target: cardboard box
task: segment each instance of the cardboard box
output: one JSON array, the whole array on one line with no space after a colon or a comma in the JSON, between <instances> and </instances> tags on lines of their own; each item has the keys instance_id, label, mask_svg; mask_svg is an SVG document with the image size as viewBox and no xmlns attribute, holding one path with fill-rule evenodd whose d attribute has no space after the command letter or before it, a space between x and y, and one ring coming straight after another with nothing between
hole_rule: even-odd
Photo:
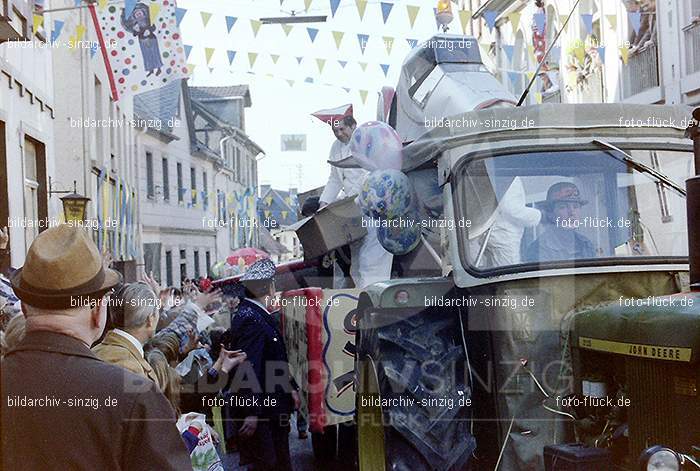
<instances>
[{"instance_id":1,"label":"cardboard box","mask_svg":"<svg viewBox=\"0 0 700 471\"><path fill-rule=\"evenodd\" d=\"M319 257L334 249L338 248L360 239L367 234L366 228L362 226L362 217L360 209L354 202L355 197L350 197L330 204L322 209L313 216L302 220L289 227L297 233L304 250L304 258L307 259Z\"/></svg>"}]
</instances>

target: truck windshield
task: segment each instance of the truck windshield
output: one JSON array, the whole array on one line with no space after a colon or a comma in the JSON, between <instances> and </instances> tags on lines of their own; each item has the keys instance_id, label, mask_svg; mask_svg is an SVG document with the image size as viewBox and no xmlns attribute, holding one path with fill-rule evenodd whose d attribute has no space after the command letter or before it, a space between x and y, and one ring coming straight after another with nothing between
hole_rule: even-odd
<instances>
[{"instance_id":1,"label":"truck windshield","mask_svg":"<svg viewBox=\"0 0 700 471\"><path fill-rule=\"evenodd\" d=\"M578 266L600 263L606 259L612 264L619 258L638 259L640 263L661 263L670 259L687 257L687 236L685 198L668 184L603 151L583 151L534 152L473 159L459 170L455 191L461 260L470 270L488 272L498 268L522 265L524 270L538 269L542 264L549 268L574 262ZM643 163L682 187L686 178L692 175L692 152L623 149L637 162Z\"/></svg>"}]
</instances>

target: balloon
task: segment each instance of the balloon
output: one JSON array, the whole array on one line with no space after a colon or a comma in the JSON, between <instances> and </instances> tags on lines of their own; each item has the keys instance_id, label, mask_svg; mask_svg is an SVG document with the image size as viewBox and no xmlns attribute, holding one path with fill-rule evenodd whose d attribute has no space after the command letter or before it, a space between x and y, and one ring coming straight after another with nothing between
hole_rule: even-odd
<instances>
[{"instance_id":1,"label":"balloon","mask_svg":"<svg viewBox=\"0 0 700 471\"><path fill-rule=\"evenodd\" d=\"M389 169L401 170L402 166L402 145L400 137L392 127L385 123L376 121L371 121L358 126L354 131L351 137L350 144L351 153L354 158L363 168L371 171Z\"/></svg>"},{"instance_id":2,"label":"balloon","mask_svg":"<svg viewBox=\"0 0 700 471\"><path fill-rule=\"evenodd\" d=\"M383 248L394 255L403 255L409 253L417 247L421 240L421 227L417 220L410 218L403 218L399 219L381 221L385 224L380 225L377 230L377 238ZM414 222L414 224L409 223Z\"/></svg>"},{"instance_id":3,"label":"balloon","mask_svg":"<svg viewBox=\"0 0 700 471\"><path fill-rule=\"evenodd\" d=\"M413 190L409 178L403 173L397 170L376 170L368 175L363 182L358 198L358 203L365 215L374 218L394 219L406 216L415 206Z\"/></svg>"}]
</instances>

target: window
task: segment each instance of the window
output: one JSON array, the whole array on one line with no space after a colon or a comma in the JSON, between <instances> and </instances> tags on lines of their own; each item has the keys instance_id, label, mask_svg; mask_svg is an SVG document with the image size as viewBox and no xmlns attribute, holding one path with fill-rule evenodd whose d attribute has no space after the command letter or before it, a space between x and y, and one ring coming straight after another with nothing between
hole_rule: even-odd
<instances>
[{"instance_id":1,"label":"window","mask_svg":"<svg viewBox=\"0 0 700 471\"><path fill-rule=\"evenodd\" d=\"M193 206L197 204L197 196L196 175L196 171L194 167L191 167L190 172L191 187L192 199L192 204Z\"/></svg>"},{"instance_id":2,"label":"window","mask_svg":"<svg viewBox=\"0 0 700 471\"><path fill-rule=\"evenodd\" d=\"M205 209L208 204L208 183L207 172L203 170L203 200L205 207Z\"/></svg>"},{"instance_id":3,"label":"window","mask_svg":"<svg viewBox=\"0 0 700 471\"><path fill-rule=\"evenodd\" d=\"M25 135L23 149L24 179L24 209L27 220L33 221L46 220L48 217L48 201L46 183L46 173L45 146L40 142L35 140ZM45 223L41 229L37 229L37 224L32 225L28 224L25 230L25 241L28 247L36 236L47 227Z\"/></svg>"},{"instance_id":4,"label":"window","mask_svg":"<svg viewBox=\"0 0 700 471\"><path fill-rule=\"evenodd\" d=\"M149 199L153 199L155 195L154 188L153 159L152 152L146 152L146 167L147 189L147 196Z\"/></svg>"},{"instance_id":5,"label":"window","mask_svg":"<svg viewBox=\"0 0 700 471\"><path fill-rule=\"evenodd\" d=\"M177 165L177 184L178 198L178 202L181 203L183 202L184 193L183 176L182 164L178 162Z\"/></svg>"},{"instance_id":6,"label":"window","mask_svg":"<svg viewBox=\"0 0 700 471\"><path fill-rule=\"evenodd\" d=\"M173 286L173 281L172 258L172 252L170 251L166 251L165 255L166 271L166 280L167 286Z\"/></svg>"},{"instance_id":7,"label":"window","mask_svg":"<svg viewBox=\"0 0 700 471\"><path fill-rule=\"evenodd\" d=\"M210 251L206 251L205 254L205 258L206 270L207 276L210 276L211 260L211 255Z\"/></svg>"},{"instance_id":8,"label":"window","mask_svg":"<svg viewBox=\"0 0 700 471\"><path fill-rule=\"evenodd\" d=\"M638 263L668 263L669 258L687 258L687 232L685 226L685 198L670 185L637 167L618 160L617 156L601 150L579 150L575 151L537 152L471 159L459 172L455 196L459 221L470 221L469 225L455 223L458 231L463 262L477 272L522 264L534 265L531 269L555 267L576 262L577 266L598 265L605 259L639 259ZM670 181L680 186L692 169L692 153L661 150L627 149L633 159L667 176Z\"/></svg>"},{"instance_id":9,"label":"window","mask_svg":"<svg viewBox=\"0 0 700 471\"><path fill-rule=\"evenodd\" d=\"M241 155L240 150L237 146L235 149L235 153L234 172L236 181L240 182L241 180Z\"/></svg>"},{"instance_id":10,"label":"window","mask_svg":"<svg viewBox=\"0 0 700 471\"><path fill-rule=\"evenodd\" d=\"M169 191L169 171L168 160L166 157L162 157L162 172L163 200L168 202L170 198Z\"/></svg>"},{"instance_id":11,"label":"window","mask_svg":"<svg viewBox=\"0 0 700 471\"><path fill-rule=\"evenodd\" d=\"M195 250L194 253L194 277L199 279L200 275L200 262L199 251Z\"/></svg>"},{"instance_id":12,"label":"window","mask_svg":"<svg viewBox=\"0 0 700 471\"><path fill-rule=\"evenodd\" d=\"M179 250L180 260L180 280L183 281L187 276L186 250L185 249L181 249Z\"/></svg>"},{"instance_id":13,"label":"window","mask_svg":"<svg viewBox=\"0 0 700 471\"><path fill-rule=\"evenodd\" d=\"M186 250L184 249L180 249L179 254L180 252L180 259L186 259Z\"/></svg>"}]
</instances>

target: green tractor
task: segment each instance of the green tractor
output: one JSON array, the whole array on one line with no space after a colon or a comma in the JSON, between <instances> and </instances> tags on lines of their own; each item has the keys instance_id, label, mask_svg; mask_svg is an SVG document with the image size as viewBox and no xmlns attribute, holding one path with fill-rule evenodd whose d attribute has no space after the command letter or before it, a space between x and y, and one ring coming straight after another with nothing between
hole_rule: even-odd
<instances>
[{"instance_id":1,"label":"green tractor","mask_svg":"<svg viewBox=\"0 0 700 471\"><path fill-rule=\"evenodd\" d=\"M693 231L689 261L689 224L700 224L700 179L684 180L695 174L692 134L696 138L695 159L700 160L697 131L689 107L620 104L549 105L484 109L450 118L468 125L435 128L405 147L404 168L422 199L419 222L427 235L418 252L428 256L412 255L404 272L433 275L395 279L374 285L360 294L356 338L356 421L360 471L439 470L697 469L700 441L700 292L700 258L700 232Z\"/></svg>"}]
</instances>

